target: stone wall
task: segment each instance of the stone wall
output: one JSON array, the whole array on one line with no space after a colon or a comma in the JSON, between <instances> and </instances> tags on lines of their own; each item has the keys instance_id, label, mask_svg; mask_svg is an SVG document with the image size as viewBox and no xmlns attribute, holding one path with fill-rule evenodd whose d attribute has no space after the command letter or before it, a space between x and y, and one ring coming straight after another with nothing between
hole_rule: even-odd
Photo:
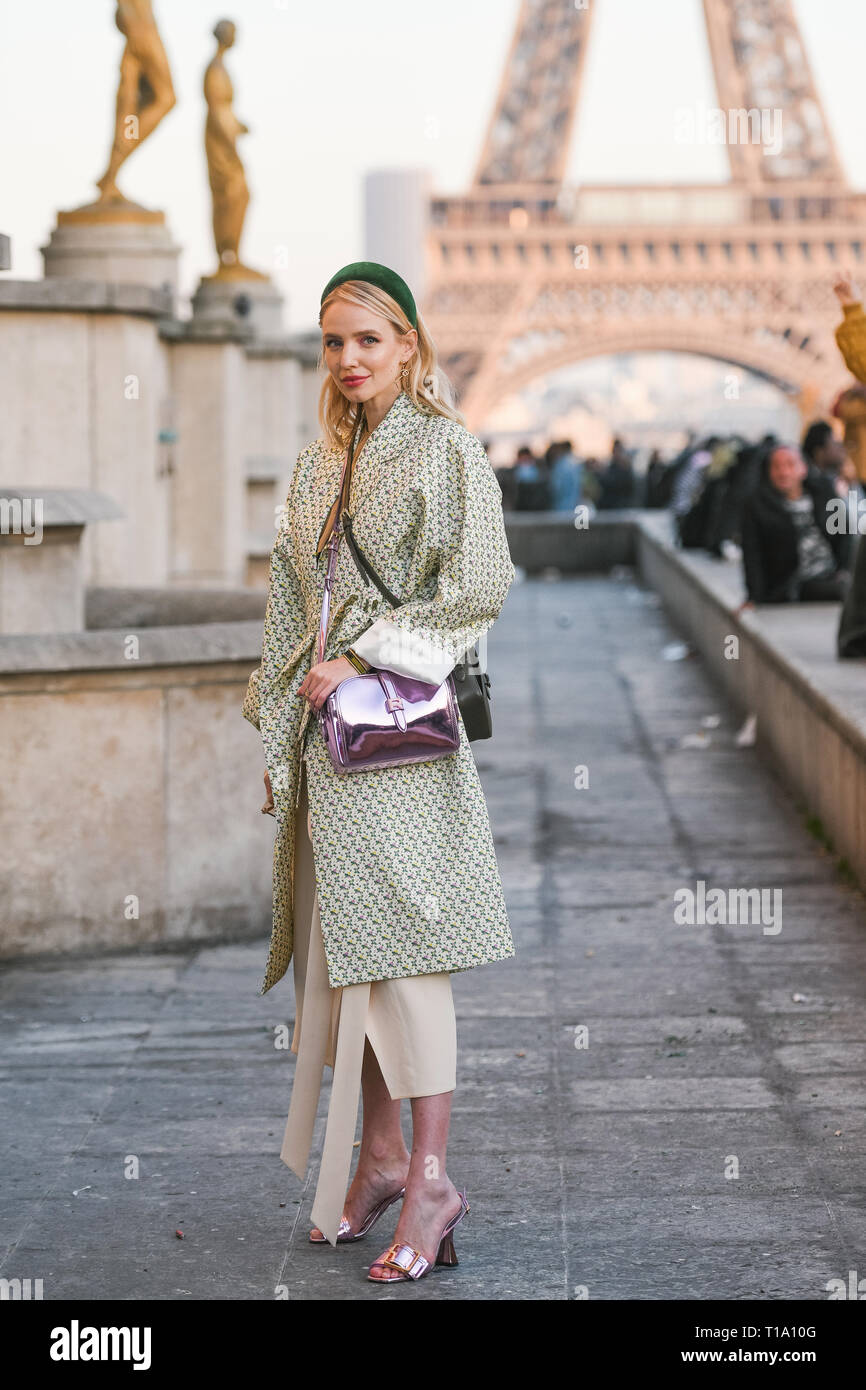
<instances>
[{"instance_id":1,"label":"stone wall","mask_svg":"<svg viewBox=\"0 0 866 1390\"><path fill-rule=\"evenodd\" d=\"M261 620L129 631L119 629L55 636L0 638L0 742L6 751L0 818L2 921L0 955L267 933L271 914L271 865L275 820L262 814L264 763L259 735L240 714L249 672L259 663ZM140 640L138 659L128 659L132 634Z\"/></svg>"},{"instance_id":2,"label":"stone wall","mask_svg":"<svg viewBox=\"0 0 866 1390\"><path fill-rule=\"evenodd\" d=\"M862 887L866 886L866 660L838 660L834 647L840 607L837 603L772 605L738 614L744 595L739 567L717 561L700 552L679 550L673 543L668 515L643 515L636 526L637 561L642 577L662 598L668 612L733 703L745 715L757 716L757 743L778 768L794 795L819 820L837 855L846 861Z\"/></svg>"}]
</instances>

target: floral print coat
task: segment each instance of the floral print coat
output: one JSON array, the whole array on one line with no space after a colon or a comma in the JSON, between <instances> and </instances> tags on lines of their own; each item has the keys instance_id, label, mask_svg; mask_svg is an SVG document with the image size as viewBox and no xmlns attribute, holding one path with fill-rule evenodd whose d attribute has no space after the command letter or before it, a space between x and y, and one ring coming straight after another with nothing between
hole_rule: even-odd
<instances>
[{"instance_id":1,"label":"floral print coat","mask_svg":"<svg viewBox=\"0 0 866 1390\"><path fill-rule=\"evenodd\" d=\"M297 691L315 659L328 549L316 558L316 544L340 483L344 454L316 439L297 459L272 555L261 664L250 677L242 713L260 731L278 820L273 865L273 925L262 995L283 977L291 960L293 941L292 891L296 814L303 757L305 762L322 933L331 987L433 972L461 970L514 955L514 950L483 792L462 718L457 752L426 762L339 775L333 771L314 710ZM501 491L481 442L460 424L417 407L407 393L400 393L355 460L349 507L358 544L389 590L404 601L395 609L355 565L344 536L340 541L324 660L335 659L352 646L374 665L439 683L498 616L514 576L502 515Z\"/></svg>"}]
</instances>

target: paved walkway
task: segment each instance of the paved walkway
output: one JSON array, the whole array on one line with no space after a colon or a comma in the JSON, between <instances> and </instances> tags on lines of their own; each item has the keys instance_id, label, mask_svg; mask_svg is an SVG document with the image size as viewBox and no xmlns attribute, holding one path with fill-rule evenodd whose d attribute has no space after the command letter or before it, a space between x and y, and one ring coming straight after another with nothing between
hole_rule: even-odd
<instances>
[{"instance_id":1,"label":"paved walkway","mask_svg":"<svg viewBox=\"0 0 866 1390\"><path fill-rule=\"evenodd\" d=\"M316 1169L303 1187L278 1160L294 1062L274 1045L274 1029L293 1017L290 985L257 996L266 949L264 941L125 957L100 952L91 959L5 967L1 983L3 1129L0 1276L43 1278L45 1298L271 1300L281 1285L289 1299L571 1299L825 1299L827 1280L866 1274L866 1207L863 1184L866 1035L866 913L861 893L844 882L756 751L734 746L739 718L716 696L696 659L664 661L661 650L676 639L656 603L625 577L515 584L490 646L497 739L475 749L488 797L518 950L516 959L454 977L461 1051L448 1169L468 1190L472 1211L456 1242L461 1267L383 1291L365 1281L365 1266L391 1237L387 1221L356 1248L314 1248L305 1243ZM673 894L700 881L709 887L782 890L782 927L676 924ZM707 746L681 747L683 736L704 734ZM579 765L588 768L589 787L574 787Z\"/></svg>"}]
</instances>

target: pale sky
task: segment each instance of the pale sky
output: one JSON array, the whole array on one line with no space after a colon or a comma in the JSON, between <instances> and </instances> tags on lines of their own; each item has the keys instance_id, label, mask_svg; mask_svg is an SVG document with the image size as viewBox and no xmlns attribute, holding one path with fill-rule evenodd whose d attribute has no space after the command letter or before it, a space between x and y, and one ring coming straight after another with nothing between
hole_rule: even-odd
<instances>
[{"instance_id":1,"label":"pale sky","mask_svg":"<svg viewBox=\"0 0 866 1390\"><path fill-rule=\"evenodd\" d=\"M252 130L240 143L252 195L241 248L244 261L272 274L287 298L286 327L315 328L321 289L338 266L362 256L362 177L368 169L428 166L436 192L459 193L474 170L518 8L518 0L437 0L435 7L401 0L250 0L223 10L207 0L156 0L154 7L173 72L178 104L120 173L120 186L130 198L166 212L173 237L182 245L181 291L191 294L200 276L215 270L203 136L202 73L214 50L212 27L220 17L236 20L238 39L226 61L235 87L235 111ZM0 54L0 115L4 136L0 164L0 230L12 236L12 278L41 278L41 255L58 210L92 201L108 155L122 37L114 26L114 0L3 0L4 40ZM591 0L597 6L570 174L587 181L712 180L726 177L725 153L717 146L676 144L671 134L674 107L716 104L699 0ZM796 11L843 164L854 187L866 188L866 99L866 0L795 0ZM275 248L289 247L289 267L275 270Z\"/></svg>"}]
</instances>

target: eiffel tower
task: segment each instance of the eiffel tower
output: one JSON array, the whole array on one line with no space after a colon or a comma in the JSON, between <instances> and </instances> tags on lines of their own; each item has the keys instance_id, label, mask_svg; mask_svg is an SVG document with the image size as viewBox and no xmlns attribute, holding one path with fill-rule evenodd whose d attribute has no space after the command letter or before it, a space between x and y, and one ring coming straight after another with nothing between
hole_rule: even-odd
<instances>
[{"instance_id":1,"label":"eiffel tower","mask_svg":"<svg viewBox=\"0 0 866 1390\"><path fill-rule=\"evenodd\" d=\"M849 189L814 81L790 0L702 0L730 167L729 182L703 185L566 185L564 175L596 1L523 0L472 186L465 195L431 198L425 312L470 428L477 431L494 405L535 378L581 359L639 349L698 353L754 371L795 397L804 415L826 410L834 393L849 380L832 335L840 316L831 287L834 274L848 267L858 277L864 260L866 195ZM779 149L759 136L761 112L781 111Z\"/></svg>"}]
</instances>

